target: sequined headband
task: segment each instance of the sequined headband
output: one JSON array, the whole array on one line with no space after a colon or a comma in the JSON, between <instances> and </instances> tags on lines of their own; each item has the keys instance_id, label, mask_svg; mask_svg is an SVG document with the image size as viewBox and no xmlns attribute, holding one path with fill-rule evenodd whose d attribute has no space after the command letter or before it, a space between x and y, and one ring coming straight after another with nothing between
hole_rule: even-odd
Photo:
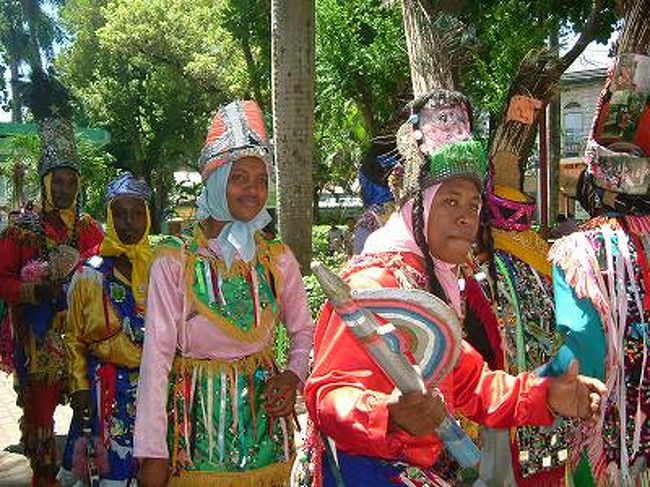
<instances>
[{"instance_id":1,"label":"sequined headband","mask_svg":"<svg viewBox=\"0 0 650 487\"><path fill-rule=\"evenodd\" d=\"M610 69L607 79L599 97L596 115L585 154L588 170L594 184L598 187L612 192L630 195L647 195L650 191L650 56L634 53L622 53L617 59L615 63Z\"/></svg>"},{"instance_id":2,"label":"sequined headband","mask_svg":"<svg viewBox=\"0 0 650 487\"><path fill-rule=\"evenodd\" d=\"M494 183L494 168L493 161L490 159L487 177L485 194L490 217L490 223L492 227L508 231L522 232L528 230L532 227L533 220L536 208L536 203L527 195L509 187L496 185Z\"/></svg>"},{"instance_id":3,"label":"sequined headband","mask_svg":"<svg viewBox=\"0 0 650 487\"><path fill-rule=\"evenodd\" d=\"M150 200L152 193L151 189L144 179L134 177L130 172L125 172L109 183L107 187L107 192L105 198L105 202L107 203L120 196L131 196L140 198L146 201Z\"/></svg>"},{"instance_id":4,"label":"sequined headband","mask_svg":"<svg viewBox=\"0 0 650 487\"><path fill-rule=\"evenodd\" d=\"M492 226L503 230L520 232L525 231L531 228L536 207L535 203L531 201L523 202L516 201L502 197L491 191L487 192L487 201L490 212Z\"/></svg>"}]
</instances>

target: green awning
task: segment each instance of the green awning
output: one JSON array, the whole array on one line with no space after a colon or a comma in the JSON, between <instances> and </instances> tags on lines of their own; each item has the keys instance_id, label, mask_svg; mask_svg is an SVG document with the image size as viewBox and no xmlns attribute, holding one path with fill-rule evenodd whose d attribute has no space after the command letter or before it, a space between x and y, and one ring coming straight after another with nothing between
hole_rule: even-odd
<instances>
[{"instance_id":1,"label":"green awning","mask_svg":"<svg viewBox=\"0 0 650 487\"><path fill-rule=\"evenodd\" d=\"M11 142L11 138L16 135L24 135L37 134L37 128L35 123L5 123L0 123L0 163L4 160L10 152L12 147ZM76 135L82 136L90 141L91 143L100 147L107 145L111 139L110 132L102 129L98 129L81 127L76 127Z\"/></svg>"}]
</instances>

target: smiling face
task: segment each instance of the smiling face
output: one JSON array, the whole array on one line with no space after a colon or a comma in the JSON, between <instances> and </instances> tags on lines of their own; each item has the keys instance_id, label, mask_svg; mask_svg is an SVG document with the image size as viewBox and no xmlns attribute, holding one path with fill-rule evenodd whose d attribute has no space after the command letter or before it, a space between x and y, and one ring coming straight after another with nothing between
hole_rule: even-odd
<instances>
[{"instance_id":1,"label":"smiling face","mask_svg":"<svg viewBox=\"0 0 650 487\"><path fill-rule=\"evenodd\" d=\"M232 216L237 220L247 222L251 220L264 208L268 195L268 176L265 163L261 159L254 157L246 157L236 161L232 166L228 180L227 191L227 198L229 210Z\"/></svg>"},{"instance_id":2,"label":"smiling face","mask_svg":"<svg viewBox=\"0 0 650 487\"><path fill-rule=\"evenodd\" d=\"M456 178L444 182L439 189L433 200L429 215L427 240L431 254L436 258L452 264L461 264L466 260L469 250L478 230L481 201L479 189L476 183L470 179Z\"/></svg>"},{"instance_id":3,"label":"smiling face","mask_svg":"<svg viewBox=\"0 0 650 487\"><path fill-rule=\"evenodd\" d=\"M120 240L123 244L130 245L136 244L141 240L145 233L147 228L147 218L146 203L140 198L129 196L121 196L114 199L111 203L111 207L114 228Z\"/></svg>"},{"instance_id":4,"label":"smiling face","mask_svg":"<svg viewBox=\"0 0 650 487\"><path fill-rule=\"evenodd\" d=\"M51 183L50 187L53 206L58 209L68 209L73 205L78 189L78 175L74 170L67 168L60 168L52 170Z\"/></svg>"}]
</instances>

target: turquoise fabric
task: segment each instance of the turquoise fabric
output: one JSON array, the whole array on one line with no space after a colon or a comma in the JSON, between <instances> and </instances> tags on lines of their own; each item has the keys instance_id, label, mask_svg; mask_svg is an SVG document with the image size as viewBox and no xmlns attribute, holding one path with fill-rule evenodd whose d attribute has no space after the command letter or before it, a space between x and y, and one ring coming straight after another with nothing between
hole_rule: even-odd
<instances>
[{"instance_id":1,"label":"turquoise fabric","mask_svg":"<svg viewBox=\"0 0 650 487\"><path fill-rule=\"evenodd\" d=\"M565 342L556 356L548 364L546 374L555 376L563 374L568 368L569 364L574 358L579 361L581 374L604 380L605 371L606 343L600 316L589 299L578 299L574 291L566 281L564 271L555 265L553 271L553 277L557 330L565 336Z\"/></svg>"}]
</instances>

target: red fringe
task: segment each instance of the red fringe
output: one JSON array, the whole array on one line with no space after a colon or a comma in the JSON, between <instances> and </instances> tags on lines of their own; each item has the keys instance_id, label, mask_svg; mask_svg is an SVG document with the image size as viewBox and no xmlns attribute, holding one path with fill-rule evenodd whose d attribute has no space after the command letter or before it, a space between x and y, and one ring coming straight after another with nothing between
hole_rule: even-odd
<instances>
[{"instance_id":1,"label":"red fringe","mask_svg":"<svg viewBox=\"0 0 650 487\"><path fill-rule=\"evenodd\" d=\"M465 284L465 296L467 301L467 305L471 308L479 319L485 331L494 354L495 368L503 370L505 367L505 360L498 320L495 314L491 304L474 278L468 278Z\"/></svg>"},{"instance_id":2,"label":"red fringe","mask_svg":"<svg viewBox=\"0 0 650 487\"><path fill-rule=\"evenodd\" d=\"M75 441L74 445L72 465L72 472L76 478L87 480L89 476L88 458L87 451L87 438L81 437ZM103 476L110 472L110 467L107 449L101 441L97 438L93 438L95 450L95 457L94 461L100 475Z\"/></svg>"},{"instance_id":3,"label":"red fringe","mask_svg":"<svg viewBox=\"0 0 650 487\"><path fill-rule=\"evenodd\" d=\"M113 403L115 398L116 372L116 368L114 364L110 363L104 363L99 368L97 372L98 379L100 383L101 399L100 397L99 412L100 434L101 440L105 443L108 439L110 430L107 424L112 414Z\"/></svg>"},{"instance_id":4,"label":"red fringe","mask_svg":"<svg viewBox=\"0 0 650 487\"><path fill-rule=\"evenodd\" d=\"M518 478L517 483L518 487L561 487L565 485L565 466L560 466L552 469L542 471L526 478Z\"/></svg>"}]
</instances>

